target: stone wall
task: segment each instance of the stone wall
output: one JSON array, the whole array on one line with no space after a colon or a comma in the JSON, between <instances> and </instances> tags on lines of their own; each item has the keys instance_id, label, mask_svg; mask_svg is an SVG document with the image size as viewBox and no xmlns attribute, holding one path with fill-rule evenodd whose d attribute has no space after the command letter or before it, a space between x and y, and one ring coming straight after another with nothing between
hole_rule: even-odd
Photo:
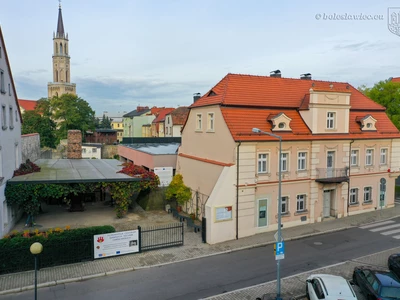
<instances>
[{"instance_id":1,"label":"stone wall","mask_svg":"<svg viewBox=\"0 0 400 300\"><path fill-rule=\"evenodd\" d=\"M82 157L82 134L80 130L69 130L68 132L68 136L67 141L68 139L67 152L67 158L70 159L81 159Z\"/></svg>"},{"instance_id":2,"label":"stone wall","mask_svg":"<svg viewBox=\"0 0 400 300\"><path fill-rule=\"evenodd\" d=\"M118 145L103 145L102 148L102 159L106 159L113 158L113 156L118 154Z\"/></svg>"},{"instance_id":3,"label":"stone wall","mask_svg":"<svg viewBox=\"0 0 400 300\"><path fill-rule=\"evenodd\" d=\"M39 159L41 155L40 142L40 135L37 133L32 133L34 134L29 134L21 135L21 145L22 163L25 163L27 159L28 159L33 162L38 159Z\"/></svg>"}]
</instances>

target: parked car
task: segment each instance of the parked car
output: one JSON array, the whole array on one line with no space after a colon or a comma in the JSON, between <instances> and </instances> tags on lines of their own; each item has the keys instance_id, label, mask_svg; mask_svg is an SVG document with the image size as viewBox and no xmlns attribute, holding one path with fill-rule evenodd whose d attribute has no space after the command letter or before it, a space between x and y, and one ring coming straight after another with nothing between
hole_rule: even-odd
<instances>
[{"instance_id":1,"label":"parked car","mask_svg":"<svg viewBox=\"0 0 400 300\"><path fill-rule=\"evenodd\" d=\"M371 269L367 267L355 267L353 274L353 282L359 286L362 293L366 296L368 300L373 299L387 300L400 299L400 280L393 272L381 270Z\"/></svg>"},{"instance_id":2,"label":"parked car","mask_svg":"<svg viewBox=\"0 0 400 300\"><path fill-rule=\"evenodd\" d=\"M388 268L400 278L400 254L392 254L394 255L390 255L388 259Z\"/></svg>"},{"instance_id":3,"label":"parked car","mask_svg":"<svg viewBox=\"0 0 400 300\"><path fill-rule=\"evenodd\" d=\"M308 299L313 300L317 300L321 299L328 300L335 300L339 299L348 300L356 300L357 298L355 293L349 281L344 278L340 276L331 275L325 274L316 274L308 277L306 281L306 294Z\"/></svg>"}]
</instances>

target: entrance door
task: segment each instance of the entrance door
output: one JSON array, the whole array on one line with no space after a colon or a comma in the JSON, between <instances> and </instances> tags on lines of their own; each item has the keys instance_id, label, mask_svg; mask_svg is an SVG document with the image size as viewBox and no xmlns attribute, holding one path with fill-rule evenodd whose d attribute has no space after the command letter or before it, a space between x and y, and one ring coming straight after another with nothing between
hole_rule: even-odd
<instances>
[{"instance_id":1,"label":"entrance door","mask_svg":"<svg viewBox=\"0 0 400 300\"><path fill-rule=\"evenodd\" d=\"M331 190L325 190L323 196L323 217L330 217L331 201Z\"/></svg>"},{"instance_id":2,"label":"entrance door","mask_svg":"<svg viewBox=\"0 0 400 300\"><path fill-rule=\"evenodd\" d=\"M327 178L331 178L334 177L334 172L335 156L335 152L333 151L328 151L327 154Z\"/></svg>"},{"instance_id":3,"label":"entrance door","mask_svg":"<svg viewBox=\"0 0 400 300\"><path fill-rule=\"evenodd\" d=\"M268 225L268 220L267 207L268 201L267 199L263 199L258 201L258 227L264 227Z\"/></svg>"}]
</instances>

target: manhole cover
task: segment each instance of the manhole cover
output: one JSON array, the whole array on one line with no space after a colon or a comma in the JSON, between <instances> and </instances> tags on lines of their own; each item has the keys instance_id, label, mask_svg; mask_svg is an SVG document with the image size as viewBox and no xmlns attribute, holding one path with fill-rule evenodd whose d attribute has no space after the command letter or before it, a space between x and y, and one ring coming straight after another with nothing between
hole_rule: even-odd
<instances>
[{"instance_id":1,"label":"manhole cover","mask_svg":"<svg viewBox=\"0 0 400 300\"><path fill-rule=\"evenodd\" d=\"M314 242L314 245L322 245L324 243L320 242Z\"/></svg>"}]
</instances>

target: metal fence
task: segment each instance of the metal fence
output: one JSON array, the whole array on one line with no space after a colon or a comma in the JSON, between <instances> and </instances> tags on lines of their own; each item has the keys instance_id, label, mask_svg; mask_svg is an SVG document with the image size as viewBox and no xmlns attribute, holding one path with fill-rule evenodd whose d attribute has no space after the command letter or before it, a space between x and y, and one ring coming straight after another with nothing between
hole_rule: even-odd
<instances>
[{"instance_id":1,"label":"metal fence","mask_svg":"<svg viewBox=\"0 0 400 300\"><path fill-rule=\"evenodd\" d=\"M178 246L182 246L184 243L184 223L174 223L172 224L168 224L161 226L155 226L146 228L142 228L138 225L140 240L140 251L146 251L165 248Z\"/></svg>"}]
</instances>

